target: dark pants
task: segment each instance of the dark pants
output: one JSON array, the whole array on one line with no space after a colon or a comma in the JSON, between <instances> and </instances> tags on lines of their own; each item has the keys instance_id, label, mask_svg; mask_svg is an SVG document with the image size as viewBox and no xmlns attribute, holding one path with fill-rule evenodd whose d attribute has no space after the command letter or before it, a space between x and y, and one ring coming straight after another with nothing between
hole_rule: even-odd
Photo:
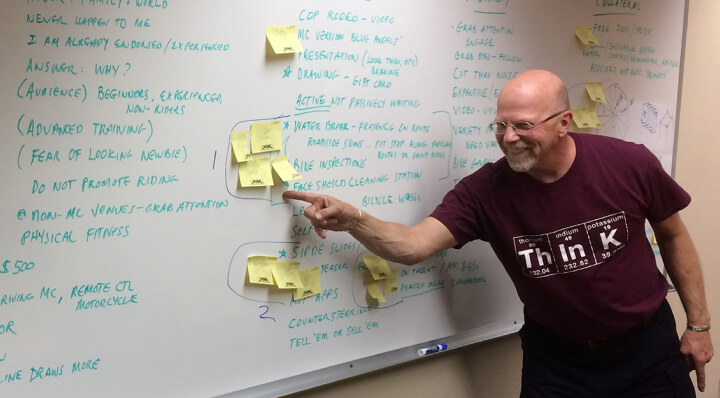
<instances>
[{"instance_id":1,"label":"dark pants","mask_svg":"<svg viewBox=\"0 0 720 398\"><path fill-rule=\"evenodd\" d=\"M571 342L556 335L526 317L526 322L520 332L523 349L523 366L521 398L553 398L557 397L578 398L616 398L665 397L682 398L695 397L695 390L690 378L688 366L679 350L680 345L671 308L666 300L649 321L621 337L594 344Z\"/></svg>"}]
</instances>

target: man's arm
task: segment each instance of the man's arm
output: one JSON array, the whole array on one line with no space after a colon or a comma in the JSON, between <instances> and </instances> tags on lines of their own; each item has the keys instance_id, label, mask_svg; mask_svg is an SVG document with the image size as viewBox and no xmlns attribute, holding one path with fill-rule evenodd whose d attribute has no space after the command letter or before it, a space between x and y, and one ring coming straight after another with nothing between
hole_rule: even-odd
<instances>
[{"instance_id":1,"label":"man's arm","mask_svg":"<svg viewBox=\"0 0 720 398\"><path fill-rule=\"evenodd\" d=\"M710 317L706 302L703 278L697 254L694 248L688 232L678 213L676 213L663 221L652 225L658 243L665 267L673 283L677 290L686 314L688 324L696 326L710 326ZM683 334L681 341L681 351L685 356L690 368L696 371L698 387L701 392L705 390L705 365L713 357L713 349L709 332L694 332L687 329Z\"/></svg>"},{"instance_id":2,"label":"man's arm","mask_svg":"<svg viewBox=\"0 0 720 398\"><path fill-rule=\"evenodd\" d=\"M373 253L390 261L406 264L415 264L440 251L455 246L457 242L447 227L435 218L428 217L414 226L408 226L396 223L383 221L362 212L351 205L330 196L292 191L286 191L283 195L284 199L302 200L311 204L305 208L304 214L311 222L320 238L326 238L325 230L340 231L347 231Z\"/></svg>"}]
</instances>

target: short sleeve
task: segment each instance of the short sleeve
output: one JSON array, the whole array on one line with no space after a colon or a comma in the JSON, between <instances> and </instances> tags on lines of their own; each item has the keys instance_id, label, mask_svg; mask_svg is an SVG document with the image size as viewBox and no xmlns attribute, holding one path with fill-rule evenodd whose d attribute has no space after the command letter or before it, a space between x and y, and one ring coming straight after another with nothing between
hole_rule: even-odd
<instances>
[{"instance_id":1,"label":"short sleeve","mask_svg":"<svg viewBox=\"0 0 720 398\"><path fill-rule=\"evenodd\" d=\"M657 158L646 149L648 155L648 159L645 174L645 183L647 202L648 206L647 213L647 219L652 223L657 223L664 220L688 206L691 200L690 195L663 169L661 164Z\"/></svg>"},{"instance_id":2,"label":"short sleeve","mask_svg":"<svg viewBox=\"0 0 720 398\"><path fill-rule=\"evenodd\" d=\"M458 243L456 248L460 248L465 244L473 240L478 239L487 240L484 226L484 222L481 216L481 211L482 207L480 198L475 195L470 187L475 186L483 186L477 180L476 176L472 175L462 180L450 191L445 196L441 202L430 215L445 225L452 234Z\"/></svg>"}]
</instances>

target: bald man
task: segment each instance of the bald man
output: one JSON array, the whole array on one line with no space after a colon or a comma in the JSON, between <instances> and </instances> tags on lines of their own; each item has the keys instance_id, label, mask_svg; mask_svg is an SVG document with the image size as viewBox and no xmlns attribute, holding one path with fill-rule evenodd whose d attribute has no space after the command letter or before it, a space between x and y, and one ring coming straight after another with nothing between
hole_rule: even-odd
<instances>
[{"instance_id":1,"label":"bald man","mask_svg":"<svg viewBox=\"0 0 720 398\"><path fill-rule=\"evenodd\" d=\"M544 70L533 70L520 74L505 85L498 96L496 120L490 125L505 156L462 179L427 218L412 227L383 221L331 196L290 191L283 198L309 202L304 213L323 239L327 230L348 232L375 254L397 263L415 264L444 249L459 247L477 238L489 242L512 280L525 309L525 323L520 332L524 353L521 397L695 397L695 391L688 372L696 370L698 390L705 389L705 365L712 358L713 350L709 333L710 323L700 265L691 240L678 212L689 204L690 196L663 170L656 157L643 146L597 135L582 135L569 132L572 116L566 88L558 76ZM687 329L679 341L672 312L666 300L667 282L656 267L653 251L645 235L645 220L652 224L665 266L679 294L686 313Z\"/></svg>"}]
</instances>

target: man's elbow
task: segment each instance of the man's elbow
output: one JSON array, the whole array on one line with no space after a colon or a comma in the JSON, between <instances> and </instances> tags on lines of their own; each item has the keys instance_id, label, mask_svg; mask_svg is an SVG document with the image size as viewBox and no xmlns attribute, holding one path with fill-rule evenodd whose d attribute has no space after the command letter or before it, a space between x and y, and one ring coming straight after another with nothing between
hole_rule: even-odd
<instances>
[{"instance_id":1,"label":"man's elbow","mask_svg":"<svg viewBox=\"0 0 720 398\"><path fill-rule=\"evenodd\" d=\"M396 262L408 265L414 265L422 262L441 251L455 246L457 243L454 237L446 227L434 218L428 217L420 223L409 228L404 232L406 233L404 246L405 252L399 255Z\"/></svg>"},{"instance_id":2,"label":"man's elbow","mask_svg":"<svg viewBox=\"0 0 720 398\"><path fill-rule=\"evenodd\" d=\"M440 251L440 249L436 250L430 247L426 244L418 244L406 252L398 255L394 261L401 264L408 265L414 265L422 262L426 260L426 259Z\"/></svg>"},{"instance_id":3,"label":"man's elbow","mask_svg":"<svg viewBox=\"0 0 720 398\"><path fill-rule=\"evenodd\" d=\"M679 215L679 213L675 213L664 220L660 222L651 224L655 237L658 242L666 242L686 236L690 236L684 224Z\"/></svg>"},{"instance_id":4,"label":"man's elbow","mask_svg":"<svg viewBox=\"0 0 720 398\"><path fill-rule=\"evenodd\" d=\"M396 261L396 262L401 264L410 266L413 265L420 263L428 258L430 256L425 256L416 254L412 254L410 255L399 257Z\"/></svg>"}]
</instances>

